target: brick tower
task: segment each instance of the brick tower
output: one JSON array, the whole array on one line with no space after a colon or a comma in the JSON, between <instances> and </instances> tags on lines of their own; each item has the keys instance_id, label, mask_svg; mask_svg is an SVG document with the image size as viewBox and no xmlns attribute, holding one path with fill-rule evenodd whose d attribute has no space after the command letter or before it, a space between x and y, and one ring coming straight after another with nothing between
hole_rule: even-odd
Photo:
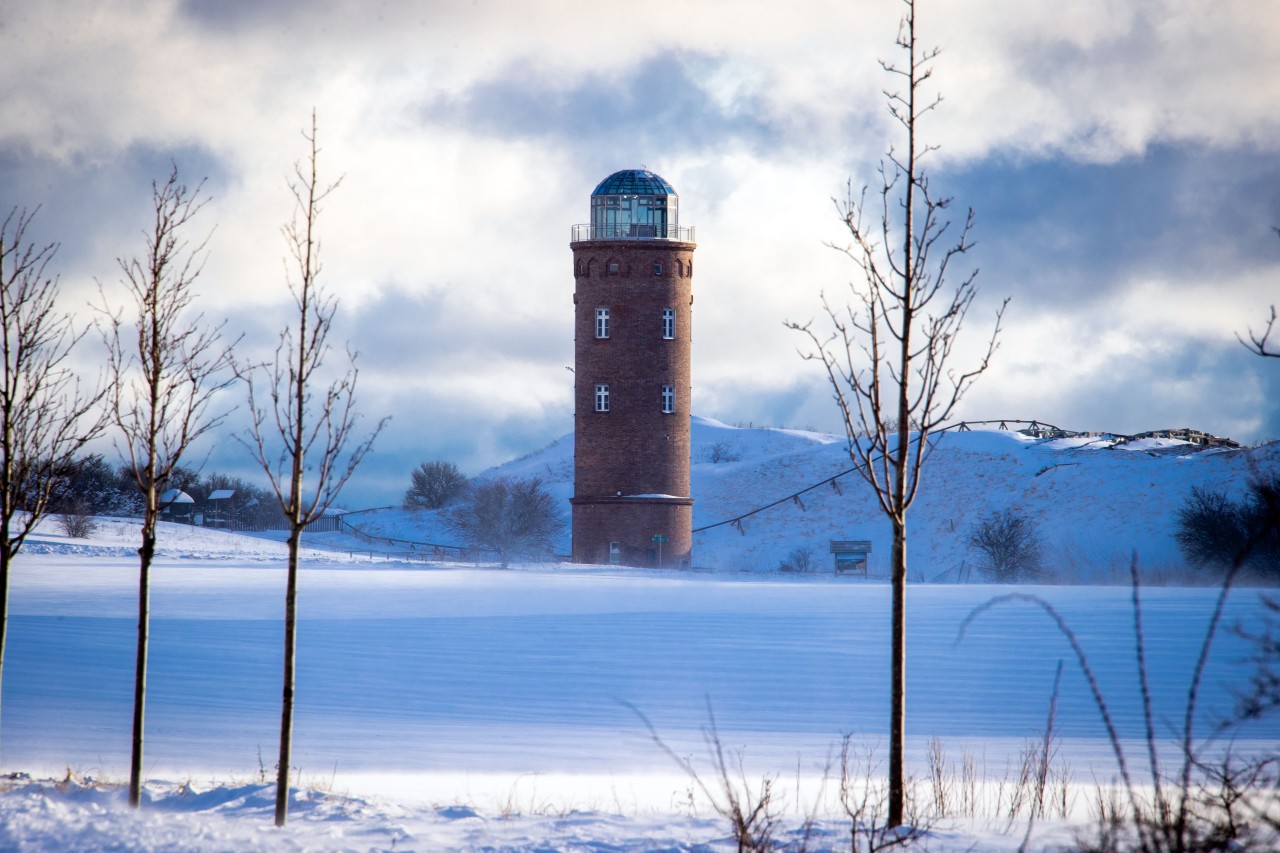
<instances>
[{"instance_id":1,"label":"brick tower","mask_svg":"<svg viewBox=\"0 0 1280 853\"><path fill-rule=\"evenodd\" d=\"M575 261L575 473L572 503L572 554L574 562L673 567L689 566L692 549L692 499L690 495L690 353L694 228L678 225L678 196L666 181L648 170L623 170L606 177L591 194L591 224L573 226L571 248Z\"/></svg>"}]
</instances>

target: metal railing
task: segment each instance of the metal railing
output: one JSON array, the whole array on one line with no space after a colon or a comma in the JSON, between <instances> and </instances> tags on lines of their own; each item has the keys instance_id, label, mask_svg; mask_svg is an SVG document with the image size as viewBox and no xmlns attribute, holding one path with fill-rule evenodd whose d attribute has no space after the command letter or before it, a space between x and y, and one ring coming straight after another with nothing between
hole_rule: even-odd
<instances>
[{"instance_id":1,"label":"metal railing","mask_svg":"<svg viewBox=\"0 0 1280 853\"><path fill-rule=\"evenodd\" d=\"M658 226L650 224L631 223L625 224L600 226L589 224L574 225L571 229L571 242L577 242L599 240L668 240L695 243L695 227L675 225Z\"/></svg>"},{"instance_id":2,"label":"metal railing","mask_svg":"<svg viewBox=\"0 0 1280 853\"><path fill-rule=\"evenodd\" d=\"M479 549L472 550L462 546L424 542L371 534L349 523L340 516L337 531L351 535L358 540L367 544L384 546L386 551L412 555L411 559L432 560L442 560L447 558L469 560L474 553L490 553Z\"/></svg>"}]
</instances>

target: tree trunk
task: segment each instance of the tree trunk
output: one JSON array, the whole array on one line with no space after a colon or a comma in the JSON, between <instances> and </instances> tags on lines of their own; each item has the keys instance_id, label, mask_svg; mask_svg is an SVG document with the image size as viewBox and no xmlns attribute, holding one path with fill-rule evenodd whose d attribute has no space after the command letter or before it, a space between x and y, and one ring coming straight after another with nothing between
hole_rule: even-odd
<instances>
[{"instance_id":1,"label":"tree trunk","mask_svg":"<svg viewBox=\"0 0 1280 853\"><path fill-rule=\"evenodd\" d=\"M891 580L892 590L891 711L890 734L888 827L896 827L902 824L905 798L904 769L905 709L905 676L906 670L905 637L906 551L907 543L905 520L894 520L893 535Z\"/></svg>"},{"instance_id":2,"label":"tree trunk","mask_svg":"<svg viewBox=\"0 0 1280 853\"><path fill-rule=\"evenodd\" d=\"M143 542L138 551L140 558L138 618L131 759L128 801L131 807L138 808L141 802L141 789L144 737L145 701L149 631L149 572L154 556L156 540L155 532L155 521L148 519L144 526Z\"/></svg>"},{"instance_id":3,"label":"tree trunk","mask_svg":"<svg viewBox=\"0 0 1280 853\"><path fill-rule=\"evenodd\" d=\"M12 422L12 407L6 403L2 412L4 428L0 435L0 449L3 453L0 472L3 476L0 495L0 686L2 686L4 657L7 646L7 638L10 576L12 560L18 549L11 544L10 527L17 507L14 498L14 488ZM8 370L5 370L5 382L9 381ZM12 393L5 393L6 399L12 399Z\"/></svg>"},{"instance_id":4,"label":"tree trunk","mask_svg":"<svg viewBox=\"0 0 1280 853\"><path fill-rule=\"evenodd\" d=\"M0 547L0 686L2 684L4 656L7 639L9 580L12 557L8 543L4 542Z\"/></svg>"},{"instance_id":5,"label":"tree trunk","mask_svg":"<svg viewBox=\"0 0 1280 853\"><path fill-rule=\"evenodd\" d=\"M288 570L285 617L284 669L280 743L280 749L277 772L277 793L275 807L275 826L283 827L287 820L295 677L296 647L296 606L299 553L301 526L295 523L291 527L288 543Z\"/></svg>"}]
</instances>

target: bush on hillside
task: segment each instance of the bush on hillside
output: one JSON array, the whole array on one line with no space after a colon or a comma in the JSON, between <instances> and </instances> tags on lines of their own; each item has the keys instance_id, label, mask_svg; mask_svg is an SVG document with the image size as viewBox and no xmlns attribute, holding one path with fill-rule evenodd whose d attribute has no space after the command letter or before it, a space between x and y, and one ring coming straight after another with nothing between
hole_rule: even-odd
<instances>
[{"instance_id":1,"label":"bush on hillside","mask_svg":"<svg viewBox=\"0 0 1280 853\"><path fill-rule=\"evenodd\" d=\"M411 474L411 484L404 497L403 505L406 510L430 510L442 508L463 494L466 489L468 481L459 468L451 462L439 461L429 461L421 464Z\"/></svg>"},{"instance_id":2,"label":"bush on hillside","mask_svg":"<svg viewBox=\"0 0 1280 853\"><path fill-rule=\"evenodd\" d=\"M991 580L1003 583L1031 580L1042 573L1043 547L1037 530L1033 521L1015 508L995 511L975 524L969 535L968 544L980 553L979 569Z\"/></svg>"},{"instance_id":3,"label":"bush on hillside","mask_svg":"<svg viewBox=\"0 0 1280 853\"><path fill-rule=\"evenodd\" d=\"M65 508L63 512L56 516L58 528L69 538L87 539L92 537L98 530L98 523L88 508L83 503Z\"/></svg>"},{"instance_id":4,"label":"bush on hillside","mask_svg":"<svg viewBox=\"0 0 1280 853\"><path fill-rule=\"evenodd\" d=\"M503 476L474 485L466 497L445 518L446 525L470 546L496 552L504 569L514 559L549 555L554 552L554 540L566 526L554 499L543 487L539 479L518 480Z\"/></svg>"},{"instance_id":5,"label":"bush on hillside","mask_svg":"<svg viewBox=\"0 0 1280 853\"><path fill-rule=\"evenodd\" d=\"M741 456L727 442L719 441L713 444L708 448L706 456L708 462L715 464L740 461Z\"/></svg>"},{"instance_id":6,"label":"bush on hillside","mask_svg":"<svg viewBox=\"0 0 1280 853\"><path fill-rule=\"evenodd\" d=\"M799 546L792 550L781 563L779 569L783 572L799 572L803 573L812 571L816 569L813 547L808 546Z\"/></svg>"},{"instance_id":7,"label":"bush on hillside","mask_svg":"<svg viewBox=\"0 0 1280 853\"><path fill-rule=\"evenodd\" d=\"M1273 579L1280 579L1280 471L1252 476L1247 486L1247 494L1242 500L1233 501L1225 490L1193 487L1177 513L1175 537L1186 561L1194 566L1223 572L1238 561L1246 570Z\"/></svg>"}]
</instances>

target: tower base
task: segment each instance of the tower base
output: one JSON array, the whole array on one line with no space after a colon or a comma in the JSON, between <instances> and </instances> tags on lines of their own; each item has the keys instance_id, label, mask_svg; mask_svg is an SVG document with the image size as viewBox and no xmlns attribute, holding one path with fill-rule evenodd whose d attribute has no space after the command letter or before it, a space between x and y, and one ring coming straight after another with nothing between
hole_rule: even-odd
<instances>
[{"instance_id":1,"label":"tower base","mask_svg":"<svg viewBox=\"0 0 1280 853\"><path fill-rule=\"evenodd\" d=\"M687 568L691 565L692 545L692 498L604 496L604 497L572 497L572 558L574 563L613 564L643 567Z\"/></svg>"}]
</instances>

